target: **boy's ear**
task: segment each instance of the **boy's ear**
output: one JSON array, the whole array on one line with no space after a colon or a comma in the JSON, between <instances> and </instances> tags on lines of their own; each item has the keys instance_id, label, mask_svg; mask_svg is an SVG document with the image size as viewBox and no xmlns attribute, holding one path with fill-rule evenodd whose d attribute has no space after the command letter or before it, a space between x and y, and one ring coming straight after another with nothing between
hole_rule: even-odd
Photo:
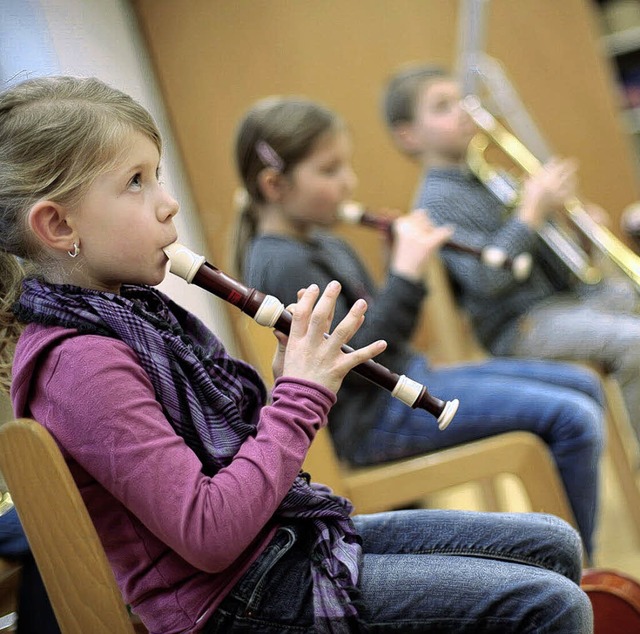
<instances>
[{"instance_id":1,"label":"boy's ear","mask_svg":"<svg viewBox=\"0 0 640 634\"><path fill-rule=\"evenodd\" d=\"M265 200L270 203L274 203L279 202L283 192L286 180L282 173L275 169L270 167L266 167L258 174L257 183L260 190Z\"/></svg>"},{"instance_id":2,"label":"boy's ear","mask_svg":"<svg viewBox=\"0 0 640 634\"><path fill-rule=\"evenodd\" d=\"M391 135L394 142L399 149L405 153L413 156L420 153L422 150L418 143L418 139L414 125L410 122L395 123L391 128Z\"/></svg>"},{"instance_id":3,"label":"boy's ear","mask_svg":"<svg viewBox=\"0 0 640 634\"><path fill-rule=\"evenodd\" d=\"M58 204L47 200L39 201L31 207L28 216L28 222L31 229L38 239L46 246L53 249L61 251L67 251L72 248L75 232L68 223L65 208Z\"/></svg>"}]
</instances>

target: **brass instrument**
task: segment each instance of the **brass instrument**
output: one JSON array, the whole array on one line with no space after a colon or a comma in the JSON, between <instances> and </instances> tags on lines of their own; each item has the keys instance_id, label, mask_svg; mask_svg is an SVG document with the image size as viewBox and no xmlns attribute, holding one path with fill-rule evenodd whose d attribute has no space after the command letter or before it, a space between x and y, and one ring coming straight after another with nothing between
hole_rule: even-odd
<instances>
[{"instance_id":1,"label":"brass instrument","mask_svg":"<svg viewBox=\"0 0 640 634\"><path fill-rule=\"evenodd\" d=\"M468 165L478 178L506 204L513 206L518 198L519 187L509 176L492 167L483 155L491 140L518 166L527 174L532 174L541 167L541 162L512 134L497 121L494 116L483 107L476 96L470 95L463 99L462 106L481 130L471 141L467 156ZM567 217L579 232L630 279L640 293L640 257L623 243L610 231L595 221L576 197L565 202ZM538 232L542 240L553 250L572 273L585 283L592 284L599 282L602 277L600 270L592 264L586 251L558 225L548 220Z\"/></svg>"}]
</instances>

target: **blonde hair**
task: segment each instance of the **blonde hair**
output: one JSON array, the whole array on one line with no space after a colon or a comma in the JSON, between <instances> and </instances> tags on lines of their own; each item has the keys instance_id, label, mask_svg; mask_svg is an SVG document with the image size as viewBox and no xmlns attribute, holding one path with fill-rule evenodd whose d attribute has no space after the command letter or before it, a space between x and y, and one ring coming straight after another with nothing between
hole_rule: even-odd
<instances>
[{"instance_id":1,"label":"blonde hair","mask_svg":"<svg viewBox=\"0 0 640 634\"><path fill-rule=\"evenodd\" d=\"M60 76L30 79L0 93L0 389L7 390L10 383L11 360L21 328L10 310L19 296L22 279L27 269L36 272L49 263L45 254L31 237L27 223L28 210L39 200L48 200L67 205L77 205L97 177L114 166L125 146L126 137L133 131L140 132L152 140L161 153L161 137L153 118L145 109L128 95L94 78L80 78Z\"/></svg>"},{"instance_id":2,"label":"blonde hair","mask_svg":"<svg viewBox=\"0 0 640 634\"><path fill-rule=\"evenodd\" d=\"M266 167L273 167L284 174L291 173L295 166L310 154L318 140L325 134L342 128L344 124L338 115L324 106L303 97L282 97L274 96L258 101L245 114L238 125L235 141L235 159L237 171L244 189L237 192L234 203L236 208L235 247L233 266L238 275L242 276L246 249L257 232L258 220L256 203L266 203L258 181L259 173ZM270 155L260 150L266 145Z\"/></svg>"}]
</instances>

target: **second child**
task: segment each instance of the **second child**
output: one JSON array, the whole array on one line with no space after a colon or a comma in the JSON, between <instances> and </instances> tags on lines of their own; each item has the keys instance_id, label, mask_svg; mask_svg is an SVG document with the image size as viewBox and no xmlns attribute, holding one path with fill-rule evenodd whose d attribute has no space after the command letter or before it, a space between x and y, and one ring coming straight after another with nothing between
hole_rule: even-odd
<instances>
[{"instance_id":1,"label":"second child","mask_svg":"<svg viewBox=\"0 0 640 634\"><path fill-rule=\"evenodd\" d=\"M240 121L236 139L237 171L248 194L247 203L240 211L237 262L248 284L287 303L296 301L298 290L314 283L324 288L333 278L341 283L343 291L336 304L334 323L340 321L357 299L366 298L369 308L366 321L352 341L358 346L384 338L388 344L379 361L389 368L414 379L444 400L460 399L460 407L453 421L443 433L426 412L411 409L357 376L346 377L330 415L330 430L341 458L355 465L373 464L444 448L514 430L530 431L543 439L552 452L560 472L588 554L592 554L598 504L598 472L603 443L603 414L601 388L593 373L564 363L505 359L438 369L431 367L426 358L412 348L411 341L427 289L422 282L429 257L450 235L448 228L435 228L420 210L397 219L387 281L378 289L354 251L342 240L331 233L340 205L351 198L357 181L351 166L351 139L341 117L316 102L300 98L273 97L254 104Z\"/></svg>"},{"instance_id":2,"label":"second child","mask_svg":"<svg viewBox=\"0 0 640 634\"><path fill-rule=\"evenodd\" d=\"M455 231L455 239L476 248L497 247L512 257L523 252L531 253L533 265L528 279L519 280L509 271L487 267L463 254L443 250L442 258L457 290L460 303L468 312L479 340L494 355L547 359L560 359L591 363L613 372L621 387L631 421L640 439L640 302L628 279L606 275L600 283L591 286L573 279L568 269L540 239L538 231L561 210L565 201L576 195L577 177L575 161L553 158L525 180L517 206L510 212L501 197L472 174L467 164L467 148L476 131L473 122L461 106L461 89L457 80L439 67L419 64L399 69L388 81L384 95L384 114L386 123L398 148L421 164L423 170L416 201L418 205L428 207L434 224L451 226Z\"/></svg>"}]
</instances>

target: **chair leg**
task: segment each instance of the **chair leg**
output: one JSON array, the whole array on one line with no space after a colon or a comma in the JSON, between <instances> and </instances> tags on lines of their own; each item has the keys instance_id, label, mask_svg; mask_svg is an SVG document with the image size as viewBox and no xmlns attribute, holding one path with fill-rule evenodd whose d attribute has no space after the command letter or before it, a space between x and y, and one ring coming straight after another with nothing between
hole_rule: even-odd
<instances>
[{"instance_id":1,"label":"chair leg","mask_svg":"<svg viewBox=\"0 0 640 634\"><path fill-rule=\"evenodd\" d=\"M577 529L576 522L556 465L549 451L542 451L538 448L531 448L527 453L521 456L521 467L517 474L522 482L530 501L531 509L535 512L543 512L555 515L565 520Z\"/></svg>"},{"instance_id":2,"label":"chair leg","mask_svg":"<svg viewBox=\"0 0 640 634\"><path fill-rule=\"evenodd\" d=\"M613 377L606 376L602 378L607 405L607 449L623 495L636 532L637 537L640 541L640 491L636 477L636 471L638 463L638 445L618 383Z\"/></svg>"}]
</instances>

